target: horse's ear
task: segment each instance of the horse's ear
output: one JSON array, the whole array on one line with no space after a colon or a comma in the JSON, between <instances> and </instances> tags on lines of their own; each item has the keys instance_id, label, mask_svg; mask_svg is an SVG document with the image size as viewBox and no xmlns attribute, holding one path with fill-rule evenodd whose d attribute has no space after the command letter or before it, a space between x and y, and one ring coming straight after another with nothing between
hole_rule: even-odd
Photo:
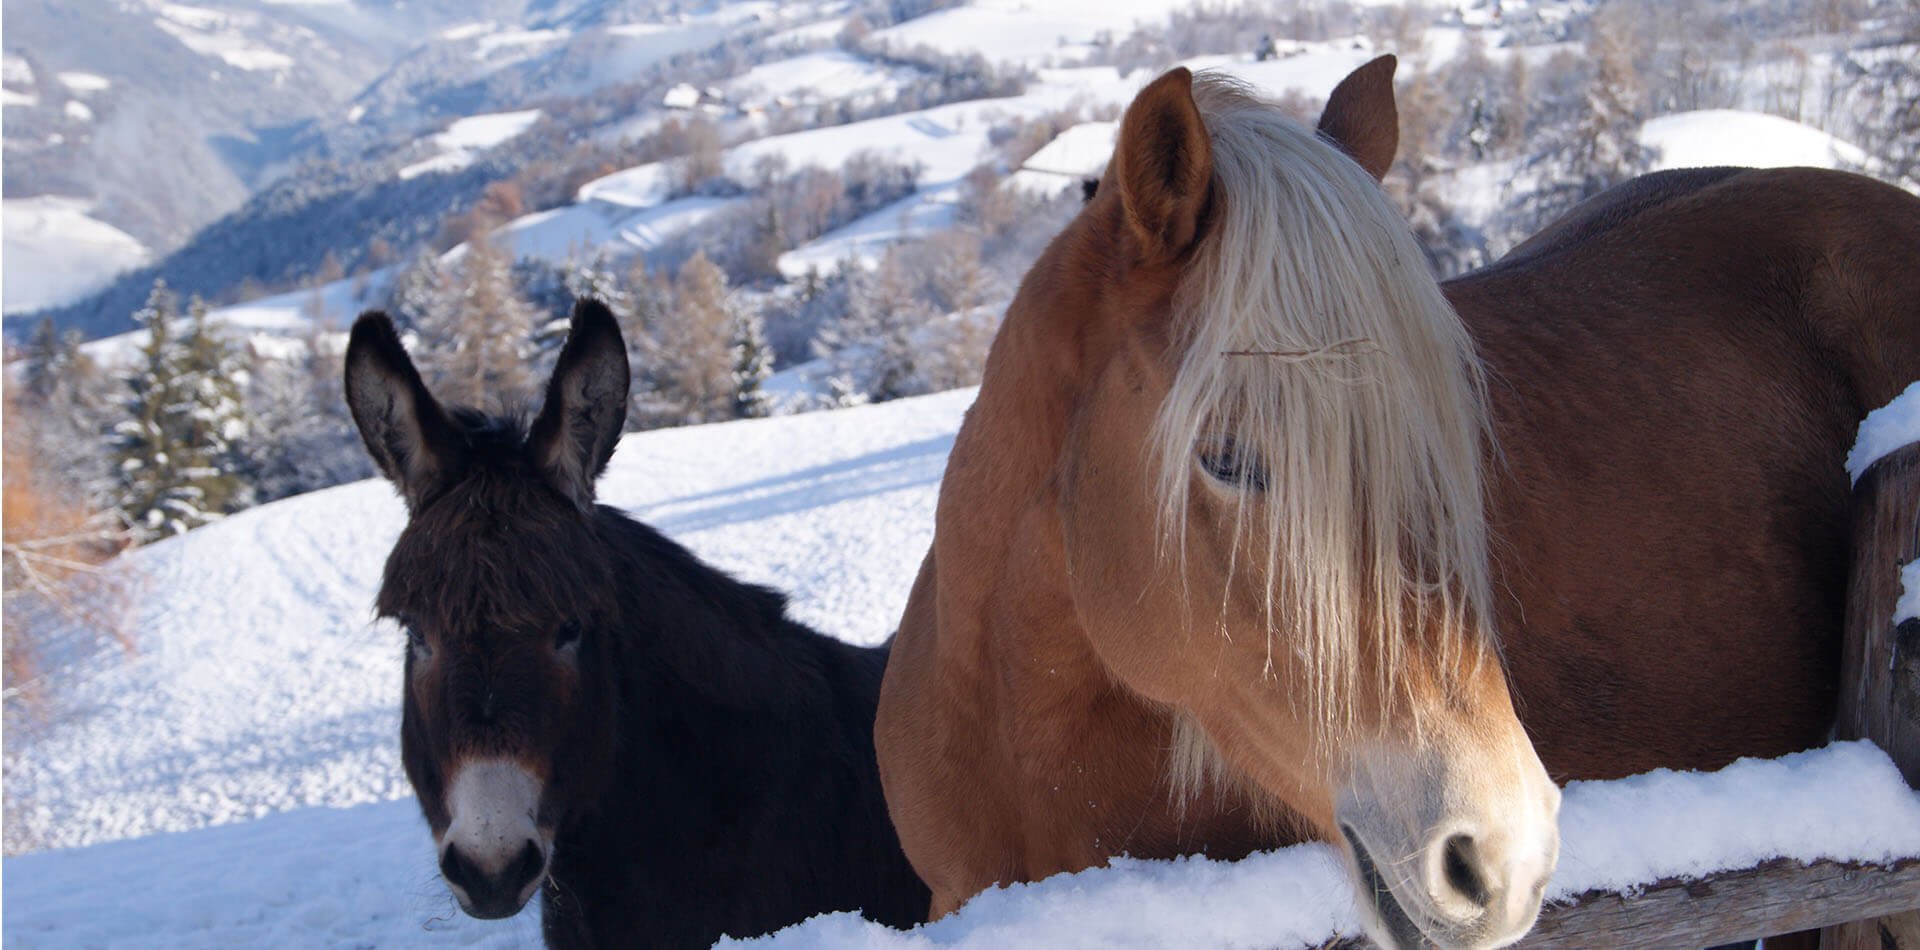
<instances>
[{"instance_id":1,"label":"horse's ear","mask_svg":"<svg viewBox=\"0 0 1920 950\"><path fill-rule=\"evenodd\" d=\"M1379 57L1358 68L1339 83L1332 92L1318 124L1318 133L1348 154L1377 180L1383 178L1393 162L1398 146L1398 120L1392 82L1398 60L1389 53Z\"/></svg>"},{"instance_id":2,"label":"horse's ear","mask_svg":"<svg viewBox=\"0 0 1920 950\"><path fill-rule=\"evenodd\" d=\"M608 307L598 300L582 299L574 307L569 335L556 364L540 414L531 427L528 445L533 458L558 488L585 511L594 503L594 482L605 469L622 430L627 411L630 377L625 347L616 321Z\"/></svg>"},{"instance_id":3,"label":"horse's ear","mask_svg":"<svg viewBox=\"0 0 1920 950\"><path fill-rule=\"evenodd\" d=\"M1188 250L1198 237L1208 205L1212 172L1212 156L1208 133L1192 95L1192 73L1183 67L1169 71L1142 90L1128 109L1122 121L1112 165L1125 214L1151 260L1168 260Z\"/></svg>"},{"instance_id":4,"label":"horse's ear","mask_svg":"<svg viewBox=\"0 0 1920 950\"><path fill-rule=\"evenodd\" d=\"M465 459L465 442L442 408L429 392L403 346L387 314L371 310L360 317L353 326L346 355L344 379L346 400L367 450L383 474L396 485L411 510L416 511L453 476Z\"/></svg>"}]
</instances>

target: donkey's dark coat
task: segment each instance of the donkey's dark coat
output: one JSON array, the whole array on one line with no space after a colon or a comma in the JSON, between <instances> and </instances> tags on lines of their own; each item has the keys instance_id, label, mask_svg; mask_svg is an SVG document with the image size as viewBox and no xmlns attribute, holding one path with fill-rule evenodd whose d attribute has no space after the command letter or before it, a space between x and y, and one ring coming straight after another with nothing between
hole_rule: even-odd
<instances>
[{"instance_id":1,"label":"donkey's dark coat","mask_svg":"<svg viewBox=\"0 0 1920 950\"><path fill-rule=\"evenodd\" d=\"M726 576L654 530L593 501L593 482L604 468L624 419L628 375L617 327L603 304L580 304L541 413L530 426L466 411L444 412L425 389L384 314L368 313L355 324L347 358L348 399L369 451L408 502L410 518L387 563L377 610L409 628L401 741L405 766L437 841L449 825L448 782L466 761L509 760L543 781L536 821L552 852L542 892L548 946L707 946L721 935L754 936L823 912L856 909L885 924L908 925L924 918L930 897L904 858L886 811L876 770L871 728L887 648L858 648L827 638L787 618L782 595ZM443 871L472 895L471 871L443 855ZM509 897L472 910L492 916L518 909Z\"/></svg>"}]
</instances>

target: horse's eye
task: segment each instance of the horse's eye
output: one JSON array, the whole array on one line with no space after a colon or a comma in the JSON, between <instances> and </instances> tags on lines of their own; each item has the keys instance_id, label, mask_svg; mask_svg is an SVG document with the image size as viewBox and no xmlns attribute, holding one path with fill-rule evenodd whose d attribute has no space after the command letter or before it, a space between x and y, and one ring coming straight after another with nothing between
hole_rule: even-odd
<instances>
[{"instance_id":1,"label":"horse's eye","mask_svg":"<svg viewBox=\"0 0 1920 950\"><path fill-rule=\"evenodd\" d=\"M1218 443L1200 450L1198 458L1201 465L1208 475L1218 481L1241 489L1264 492L1268 486L1268 474L1258 456L1245 451L1230 437Z\"/></svg>"},{"instance_id":2,"label":"horse's eye","mask_svg":"<svg viewBox=\"0 0 1920 950\"><path fill-rule=\"evenodd\" d=\"M430 652L424 634L418 625L409 621L404 621L403 625L405 630L409 649L417 654L424 654Z\"/></svg>"},{"instance_id":3,"label":"horse's eye","mask_svg":"<svg viewBox=\"0 0 1920 950\"><path fill-rule=\"evenodd\" d=\"M578 641L581 633L581 627L577 622L569 621L557 628L554 637L554 643L555 649L562 649L574 644Z\"/></svg>"}]
</instances>

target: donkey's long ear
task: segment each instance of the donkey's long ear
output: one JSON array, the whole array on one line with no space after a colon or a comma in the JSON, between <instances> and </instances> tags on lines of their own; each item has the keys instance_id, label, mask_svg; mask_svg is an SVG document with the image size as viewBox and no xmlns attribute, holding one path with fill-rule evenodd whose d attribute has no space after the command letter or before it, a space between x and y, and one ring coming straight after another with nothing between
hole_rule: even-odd
<instances>
[{"instance_id":1,"label":"donkey's long ear","mask_svg":"<svg viewBox=\"0 0 1920 950\"><path fill-rule=\"evenodd\" d=\"M549 383L544 404L529 433L529 452L557 487L585 511L594 503L594 482L605 469L623 427L627 409L630 379L626 352L616 320L605 304L597 300L583 299L574 307L569 334Z\"/></svg>"},{"instance_id":2,"label":"donkey's long ear","mask_svg":"<svg viewBox=\"0 0 1920 950\"><path fill-rule=\"evenodd\" d=\"M1358 68L1338 84L1331 94L1318 124L1319 134L1343 150L1377 180L1383 178L1394 160L1398 142L1398 121L1392 83L1398 60L1390 54L1381 56Z\"/></svg>"},{"instance_id":3,"label":"donkey's long ear","mask_svg":"<svg viewBox=\"0 0 1920 950\"><path fill-rule=\"evenodd\" d=\"M1169 71L1142 90L1128 109L1122 121L1112 165L1126 217L1142 244L1148 259L1165 261L1186 251L1195 243L1208 207L1212 169L1211 147L1206 128L1192 96L1192 73L1183 67Z\"/></svg>"},{"instance_id":4,"label":"donkey's long ear","mask_svg":"<svg viewBox=\"0 0 1920 950\"><path fill-rule=\"evenodd\" d=\"M388 315L373 310L362 315L353 326L345 362L345 397L366 448L383 474L396 485L411 510L418 511L459 469L466 455L465 441L437 401L429 393L403 347Z\"/></svg>"}]
</instances>

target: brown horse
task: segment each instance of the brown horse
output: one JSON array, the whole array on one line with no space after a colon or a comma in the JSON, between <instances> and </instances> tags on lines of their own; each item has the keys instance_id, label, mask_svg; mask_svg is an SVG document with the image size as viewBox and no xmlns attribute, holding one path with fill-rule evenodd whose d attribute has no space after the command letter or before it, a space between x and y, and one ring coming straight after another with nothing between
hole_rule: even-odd
<instances>
[{"instance_id":1,"label":"brown horse","mask_svg":"<svg viewBox=\"0 0 1920 950\"><path fill-rule=\"evenodd\" d=\"M993 345L980 394L954 445L938 505L936 539L910 596L882 691L876 737L889 809L939 917L985 887L1098 865L1113 856L1235 855L1311 836L1338 842L1350 859L1373 936L1387 946L1491 947L1514 941L1531 926L1557 855L1557 780L1622 776L1658 766L1713 769L1740 755L1777 755L1823 742L1832 715L1845 573L1847 482L1841 463L1859 418L1920 374L1920 200L1865 178L1826 171L1713 169L1651 176L1595 199L1487 269L1440 286L1377 183L1398 146L1390 57L1359 69L1335 90L1315 133L1226 80L1173 71L1147 87L1128 110L1103 187L1029 272Z\"/></svg>"}]
</instances>

